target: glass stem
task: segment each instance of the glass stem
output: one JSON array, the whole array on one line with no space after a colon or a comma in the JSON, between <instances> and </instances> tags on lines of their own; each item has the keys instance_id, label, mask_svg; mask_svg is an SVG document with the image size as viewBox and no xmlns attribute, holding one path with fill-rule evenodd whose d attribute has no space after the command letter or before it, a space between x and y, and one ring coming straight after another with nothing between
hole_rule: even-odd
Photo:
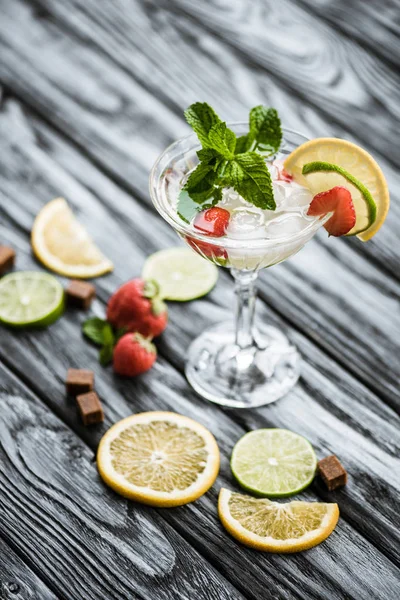
<instances>
[{"instance_id":1,"label":"glass stem","mask_svg":"<svg viewBox=\"0 0 400 600\"><path fill-rule=\"evenodd\" d=\"M235 282L236 308L235 344L241 349L246 349L255 346L254 333L254 315L256 295L256 288L255 284L258 274L256 271L247 271L231 269Z\"/></svg>"}]
</instances>

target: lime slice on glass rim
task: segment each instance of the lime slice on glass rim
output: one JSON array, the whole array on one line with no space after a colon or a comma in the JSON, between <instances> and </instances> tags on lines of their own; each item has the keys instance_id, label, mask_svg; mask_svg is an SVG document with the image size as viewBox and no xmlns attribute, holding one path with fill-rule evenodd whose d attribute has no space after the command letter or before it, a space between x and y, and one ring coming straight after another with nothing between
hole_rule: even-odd
<instances>
[{"instance_id":1,"label":"lime slice on glass rim","mask_svg":"<svg viewBox=\"0 0 400 600\"><path fill-rule=\"evenodd\" d=\"M43 327L50 325L60 317L64 310L64 291L62 286L54 276L45 273L25 271L27 272L17 272L7 275L0 280L0 322L16 327L32 326Z\"/></svg>"},{"instance_id":2,"label":"lime slice on glass rim","mask_svg":"<svg viewBox=\"0 0 400 600\"><path fill-rule=\"evenodd\" d=\"M142 276L145 280L155 280L160 287L162 299L176 301L187 301L199 298L210 292L216 283L218 276L218 268L188 248L182 247L175 247L160 251L148 257L143 267Z\"/></svg>"},{"instance_id":3,"label":"lime slice on glass rim","mask_svg":"<svg viewBox=\"0 0 400 600\"><path fill-rule=\"evenodd\" d=\"M233 450L231 460L231 468L234 476L242 487L256 495L274 497L285 497L298 493L311 483L315 475L317 460L312 446L304 437L285 429L259 429L246 434L238 441Z\"/></svg>"}]
</instances>

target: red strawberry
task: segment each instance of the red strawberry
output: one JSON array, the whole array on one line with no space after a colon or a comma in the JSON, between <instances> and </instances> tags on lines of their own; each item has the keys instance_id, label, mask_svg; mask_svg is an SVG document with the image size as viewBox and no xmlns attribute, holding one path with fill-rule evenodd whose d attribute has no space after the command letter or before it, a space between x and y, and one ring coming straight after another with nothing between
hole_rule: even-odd
<instances>
[{"instance_id":1,"label":"red strawberry","mask_svg":"<svg viewBox=\"0 0 400 600\"><path fill-rule=\"evenodd\" d=\"M307 214L311 216L318 216L333 212L333 216L323 225L330 235L337 236L341 236L349 232L354 226L356 222L356 215L353 202L349 190L343 187L337 186L333 188L315 195L309 207Z\"/></svg>"},{"instance_id":2,"label":"red strawberry","mask_svg":"<svg viewBox=\"0 0 400 600\"><path fill-rule=\"evenodd\" d=\"M288 173L285 169L282 162L277 160L273 162L273 164L278 170L278 175L277 180L286 181L284 182L289 182L293 180L293 176Z\"/></svg>"},{"instance_id":3,"label":"red strawberry","mask_svg":"<svg viewBox=\"0 0 400 600\"><path fill-rule=\"evenodd\" d=\"M227 259L228 255L225 249L213 244L198 240L187 235L186 240L193 249L204 257L214 260L223 266Z\"/></svg>"},{"instance_id":4,"label":"red strawberry","mask_svg":"<svg viewBox=\"0 0 400 600\"><path fill-rule=\"evenodd\" d=\"M149 339L146 338L139 333L129 333L121 337L114 348L113 359L113 366L114 370L117 374L132 377L148 371L155 362L157 355L156 349Z\"/></svg>"},{"instance_id":5,"label":"red strawberry","mask_svg":"<svg viewBox=\"0 0 400 600\"><path fill-rule=\"evenodd\" d=\"M141 279L134 279L121 286L113 295L108 302L107 313L107 320L117 329L123 328L130 332L138 332L147 337L155 337L161 334L166 327L168 318L167 307L160 297L159 292L159 287L155 281L145 281Z\"/></svg>"},{"instance_id":6,"label":"red strawberry","mask_svg":"<svg viewBox=\"0 0 400 600\"><path fill-rule=\"evenodd\" d=\"M213 207L197 214L193 224L194 228L198 230L204 234L216 237L222 237L226 232L229 223L230 215L229 211L218 207Z\"/></svg>"}]
</instances>

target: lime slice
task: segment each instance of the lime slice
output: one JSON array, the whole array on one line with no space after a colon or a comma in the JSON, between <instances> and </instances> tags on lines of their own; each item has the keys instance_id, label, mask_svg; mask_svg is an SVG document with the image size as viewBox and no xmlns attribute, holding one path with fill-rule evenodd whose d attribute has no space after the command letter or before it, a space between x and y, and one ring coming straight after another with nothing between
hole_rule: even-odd
<instances>
[{"instance_id":1,"label":"lime slice","mask_svg":"<svg viewBox=\"0 0 400 600\"><path fill-rule=\"evenodd\" d=\"M293 495L302 490L310 484L314 477L317 464L315 453L310 443L300 435L284 429L261 429L248 433L240 439L233 449L231 460L231 466L233 474L243 488L261 496L281 497Z\"/></svg>"},{"instance_id":2,"label":"lime slice","mask_svg":"<svg viewBox=\"0 0 400 600\"><path fill-rule=\"evenodd\" d=\"M0 281L0 321L13 327L34 326L42 327L50 325L60 317L64 309L64 291L62 286L55 277L45 273L37 272L17 272L5 276Z\"/></svg>"},{"instance_id":3,"label":"lime slice","mask_svg":"<svg viewBox=\"0 0 400 600\"><path fill-rule=\"evenodd\" d=\"M176 247L160 251L148 257L144 265L142 273L142 277L147 280L154 279L159 285L163 299L175 301L189 301L203 296L209 292L215 286L218 276L218 271L217 267L189 249L180 247Z\"/></svg>"},{"instance_id":4,"label":"lime slice","mask_svg":"<svg viewBox=\"0 0 400 600\"><path fill-rule=\"evenodd\" d=\"M338 165L320 161L315 161L303 165L302 174L307 175L311 173L323 173L334 172L339 174L359 190L361 194L356 196L353 200L353 202L357 217L356 225L347 235L356 235L370 228L376 219L377 209L376 204L369 190L355 177L343 168Z\"/></svg>"}]
</instances>

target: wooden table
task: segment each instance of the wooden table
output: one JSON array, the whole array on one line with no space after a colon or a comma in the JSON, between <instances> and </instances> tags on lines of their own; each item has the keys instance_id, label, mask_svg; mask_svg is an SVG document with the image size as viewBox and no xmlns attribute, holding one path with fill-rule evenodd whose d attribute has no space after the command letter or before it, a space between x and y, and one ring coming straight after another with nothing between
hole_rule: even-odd
<instances>
[{"instance_id":1,"label":"wooden table","mask_svg":"<svg viewBox=\"0 0 400 600\"><path fill-rule=\"evenodd\" d=\"M121 380L97 363L97 350L82 338L80 328L85 313L71 310L51 328L37 332L1 330L0 467L0 598L16 600L101 600L116 599L169 600L394 599L400 597L399 524L400 452L399 336L400 181L399 124L400 86L399 1L367 2L352 0L270 0L236 1L140 0L0 0L0 165L1 241L17 249L17 269L41 269L31 254L29 235L35 214L49 200L62 194L115 265L114 274L98 279L94 312L102 316L108 297L123 280L139 275L146 255L178 243L174 232L154 211L148 195L148 172L157 155L174 139L188 131L181 112L194 100L207 100L226 120L244 119L249 108L260 103L278 107L285 124L313 136L341 136L359 143L374 154L388 178L393 204L384 229L371 241L328 239L323 230L298 256L261 274L258 318L283 326L304 357L301 381L286 398L254 411L223 410L196 397L183 376L186 349L193 338L232 309L233 294L230 274L221 270L218 286L207 298L183 305L170 304L170 325L158 344L160 357L150 373L132 380ZM331 494L317 480L301 498L339 502L341 518L337 529L325 543L308 552L289 556L261 554L238 545L220 526L215 505L220 486L234 487L228 461L233 445L249 428L287 427L311 439L319 458L335 452L349 471L348 486ZM99 438L112 423L132 413L150 409L173 410L199 420L214 432L222 452L222 471L212 490L195 503L178 509L153 509L124 500L102 485L96 470L95 453ZM103 427L84 428L64 389L64 376L69 366L92 368L107 417Z\"/></svg>"}]
</instances>

